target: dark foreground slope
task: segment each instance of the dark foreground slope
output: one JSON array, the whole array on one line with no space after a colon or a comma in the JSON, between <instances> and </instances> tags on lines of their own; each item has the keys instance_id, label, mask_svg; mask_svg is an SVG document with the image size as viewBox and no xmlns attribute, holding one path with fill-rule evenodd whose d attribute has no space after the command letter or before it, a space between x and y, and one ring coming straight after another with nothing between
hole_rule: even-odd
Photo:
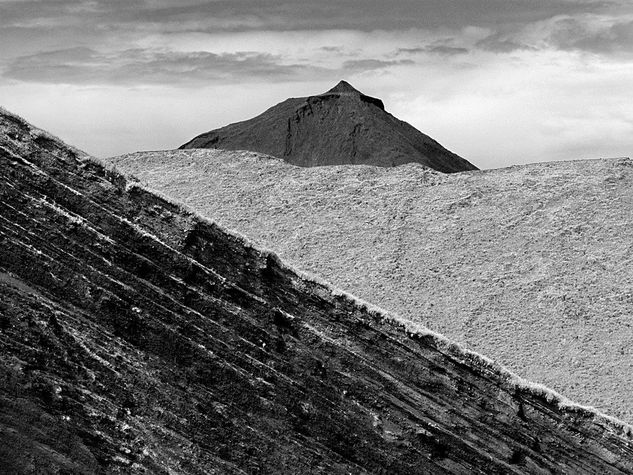
<instances>
[{"instance_id":1,"label":"dark foreground slope","mask_svg":"<svg viewBox=\"0 0 633 475\"><path fill-rule=\"evenodd\" d=\"M385 111L381 100L364 95L342 80L338 85L326 93L305 98L292 98L274 106L255 118L234 124L199 135L179 148L214 148L230 150L248 150L272 155L295 165L307 167L327 165L360 164L390 167L407 163L418 163L442 172L455 172L477 169L472 164L448 150L407 123L399 120Z\"/></svg>"},{"instance_id":2,"label":"dark foreground slope","mask_svg":"<svg viewBox=\"0 0 633 475\"><path fill-rule=\"evenodd\" d=\"M466 352L433 334L412 332L323 285L300 277L277 259L114 173L4 112L0 116L0 372L0 471L12 473L113 473L523 473L633 473L633 440L630 426L567 403L554 394L505 373L489 361Z\"/></svg>"}]
</instances>

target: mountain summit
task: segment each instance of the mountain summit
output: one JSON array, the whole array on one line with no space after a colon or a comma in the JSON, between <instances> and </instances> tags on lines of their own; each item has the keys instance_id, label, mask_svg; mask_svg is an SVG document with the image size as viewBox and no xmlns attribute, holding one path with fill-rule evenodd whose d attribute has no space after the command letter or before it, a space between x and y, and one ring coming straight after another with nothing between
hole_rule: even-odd
<instances>
[{"instance_id":1,"label":"mountain summit","mask_svg":"<svg viewBox=\"0 0 633 475\"><path fill-rule=\"evenodd\" d=\"M478 169L474 165L443 147L433 139L385 111L383 101L363 94L346 81L340 81L335 87L324 93L304 98L290 98L270 108L260 115L249 120L232 124L200 135L180 147L181 149L198 148L214 148L230 150L248 150L276 156L292 164L306 167L328 165L358 164L388 167L409 163L419 163L433 169L447 173Z\"/></svg>"},{"instance_id":2,"label":"mountain summit","mask_svg":"<svg viewBox=\"0 0 633 475\"><path fill-rule=\"evenodd\" d=\"M362 94L350 84L347 82L343 80L341 80L337 85L326 93L347 93Z\"/></svg>"}]
</instances>

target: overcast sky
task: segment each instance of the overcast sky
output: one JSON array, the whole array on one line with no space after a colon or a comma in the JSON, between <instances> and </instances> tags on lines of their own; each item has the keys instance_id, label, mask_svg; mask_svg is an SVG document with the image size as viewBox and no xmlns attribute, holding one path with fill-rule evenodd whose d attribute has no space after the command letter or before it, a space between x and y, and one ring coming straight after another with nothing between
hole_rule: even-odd
<instances>
[{"instance_id":1,"label":"overcast sky","mask_svg":"<svg viewBox=\"0 0 633 475\"><path fill-rule=\"evenodd\" d=\"M483 169L539 161L633 155L633 0L212 0L0 0L0 104L91 154L104 157L133 151L175 148L201 132L254 116L285 98L322 93L344 78L366 94L382 98L388 111L416 127Z\"/></svg>"}]
</instances>

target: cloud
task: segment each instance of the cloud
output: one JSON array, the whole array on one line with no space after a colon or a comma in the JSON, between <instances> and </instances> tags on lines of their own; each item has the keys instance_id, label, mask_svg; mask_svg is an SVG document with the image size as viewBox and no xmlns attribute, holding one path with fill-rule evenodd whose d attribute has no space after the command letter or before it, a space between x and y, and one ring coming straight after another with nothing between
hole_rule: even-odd
<instances>
[{"instance_id":1,"label":"cloud","mask_svg":"<svg viewBox=\"0 0 633 475\"><path fill-rule=\"evenodd\" d=\"M394 66L411 65L415 64L415 62L411 60L393 60L371 59L362 59L358 60L348 60L343 63L343 70L347 71L351 73L361 71L368 71L389 68Z\"/></svg>"},{"instance_id":2,"label":"cloud","mask_svg":"<svg viewBox=\"0 0 633 475\"><path fill-rule=\"evenodd\" d=\"M496 53L508 53L519 50L536 50L537 48L524 43L518 38L513 38L512 35L505 35L502 33L495 33L477 42L475 47Z\"/></svg>"},{"instance_id":3,"label":"cloud","mask_svg":"<svg viewBox=\"0 0 633 475\"><path fill-rule=\"evenodd\" d=\"M411 48L399 48L394 52L394 56L408 55L433 54L444 56L454 56L468 53L469 49L461 46L457 46L450 44L450 40L437 40L431 44L424 46L419 46Z\"/></svg>"},{"instance_id":4,"label":"cloud","mask_svg":"<svg viewBox=\"0 0 633 475\"><path fill-rule=\"evenodd\" d=\"M558 49L569 50L580 50L599 54L628 53L633 53L633 18L610 18L591 16L576 18L563 18L555 20L549 39L550 43Z\"/></svg>"},{"instance_id":5,"label":"cloud","mask_svg":"<svg viewBox=\"0 0 633 475\"><path fill-rule=\"evenodd\" d=\"M555 16L542 21L527 24L515 29L501 28L476 43L477 48L498 53L507 53L519 50L554 50L588 52L606 56L625 53L633 53L633 14L624 13L620 15L610 14L611 15L580 14L575 16L563 15Z\"/></svg>"},{"instance_id":6,"label":"cloud","mask_svg":"<svg viewBox=\"0 0 633 475\"><path fill-rule=\"evenodd\" d=\"M342 61L337 67L326 67L312 64L308 58L291 61L281 56L267 53L246 51L219 54L203 51L184 52L178 51L144 49L138 48L106 53L85 47L76 47L18 57L8 64L2 77L20 81L56 84L137 85L168 85L193 86L215 82L248 82L270 80L315 80L362 72L414 64L411 59L389 60L371 58Z\"/></svg>"},{"instance_id":7,"label":"cloud","mask_svg":"<svg viewBox=\"0 0 633 475\"><path fill-rule=\"evenodd\" d=\"M322 51L329 53L340 53L344 51L344 48L341 46L324 46L319 48Z\"/></svg>"},{"instance_id":8,"label":"cloud","mask_svg":"<svg viewBox=\"0 0 633 475\"><path fill-rule=\"evenodd\" d=\"M398 48L394 53L396 56L405 54L406 55L413 55L429 53L445 56L451 56L465 54L469 52L468 48L435 43L434 44L421 47L403 48Z\"/></svg>"},{"instance_id":9,"label":"cloud","mask_svg":"<svg viewBox=\"0 0 633 475\"><path fill-rule=\"evenodd\" d=\"M455 55L466 54L470 51L467 48L450 46L446 45L437 45L428 47L428 52L443 55L450 56Z\"/></svg>"},{"instance_id":10,"label":"cloud","mask_svg":"<svg viewBox=\"0 0 633 475\"><path fill-rule=\"evenodd\" d=\"M459 29L469 25L486 26L536 22L558 15L597 12L621 6L616 0L551 0L545 1L523 0L396 0L388 2L373 0L267 0L217 0L204 2L197 0L22 0L0 2L0 26L51 27L58 24L74 24L79 28L86 25L118 31L146 31L153 29L160 31L209 31L354 29L363 31L384 30L455 28Z\"/></svg>"},{"instance_id":11,"label":"cloud","mask_svg":"<svg viewBox=\"0 0 633 475\"><path fill-rule=\"evenodd\" d=\"M406 54L417 54L426 52L428 48L426 47L412 47L410 48L398 48L395 53L395 55Z\"/></svg>"},{"instance_id":12,"label":"cloud","mask_svg":"<svg viewBox=\"0 0 633 475\"><path fill-rule=\"evenodd\" d=\"M139 11L145 2L141 0L93 0L89 1L83 0L8 0L0 2L0 27L22 27L26 28L39 26L50 28L62 24L66 25L73 24L79 25L88 21L92 24L106 23L118 19L125 18L131 12Z\"/></svg>"},{"instance_id":13,"label":"cloud","mask_svg":"<svg viewBox=\"0 0 633 475\"><path fill-rule=\"evenodd\" d=\"M322 72L318 67L301 64L285 64L281 57L265 53L245 52L218 54L207 52L181 52L132 49L111 53L102 53L86 47L80 47L53 51L20 57L11 62L4 72L4 77L22 81L70 84L118 84L123 85L146 84L194 84L206 81L247 81L257 79L286 79L307 74L317 75Z\"/></svg>"},{"instance_id":14,"label":"cloud","mask_svg":"<svg viewBox=\"0 0 633 475\"><path fill-rule=\"evenodd\" d=\"M139 14L128 16L129 21L159 24L173 28L190 28L199 31L208 31L207 27L220 28L228 31L254 29L268 30L323 29L353 29L365 31L416 28L430 29L445 28L462 28L469 25L488 26L537 22L557 15L598 12L621 6L616 0L452 0L395 0L388 2L375 0L267 0L264 6L260 0L217 0L209 2L181 2L172 0L160 2L144 2L144 7L136 10Z\"/></svg>"}]
</instances>

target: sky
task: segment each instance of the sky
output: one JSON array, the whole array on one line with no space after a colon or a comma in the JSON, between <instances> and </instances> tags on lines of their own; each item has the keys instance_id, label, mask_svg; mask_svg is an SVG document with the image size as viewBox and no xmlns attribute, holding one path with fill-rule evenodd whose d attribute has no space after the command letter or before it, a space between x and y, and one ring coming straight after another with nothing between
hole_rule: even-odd
<instances>
[{"instance_id":1,"label":"sky","mask_svg":"<svg viewBox=\"0 0 633 475\"><path fill-rule=\"evenodd\" d=\"M323 93L344 78L363 93L383 99L387 111L406 121L481 168L494 168L533 162L633 155L633 0L625 0L173 0L0 0L0 105L95 156L106 157L141 150L173 149L202 132L257 115L283 99Z\"/></svg>"}]
</instances>

